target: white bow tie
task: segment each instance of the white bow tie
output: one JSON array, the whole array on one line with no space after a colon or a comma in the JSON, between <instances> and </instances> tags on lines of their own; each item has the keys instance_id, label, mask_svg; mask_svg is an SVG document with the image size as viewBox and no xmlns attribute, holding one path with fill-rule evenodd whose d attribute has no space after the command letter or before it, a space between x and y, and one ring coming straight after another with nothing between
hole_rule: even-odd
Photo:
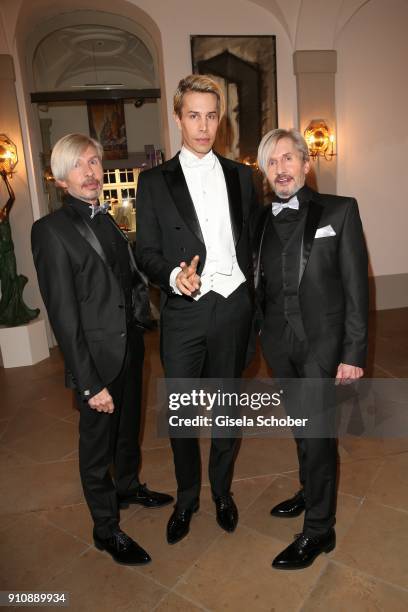
<instances>
[{"instance_id":1,"label":"white bow tie","mask_svg":"<svg viewBox=\"0 0 408 612\"><path fill-rule=\"evenodd\" d=\"M279 202L273 202L272 205L272 212L274 216L276 216L285 208L290 208L296 210L300 209L299 208L299 202L297 196L293 196L287 203Z\"/></svg>"},{"instance_id":2,"label":"white bow tie","mask_svg":"<svg viewBox=\"0 0 408 612\"><path fill-rule=\"evenodd\" d=\"M110 206L110 202L105 202L101 205L96 205L92 204L88 207L91 209L91 213L90 218L92 219L98 214L107 214Z\"/></svg>"},{"instance_id":3,"label":"white bow tie","mask_svg":"<svg viewBox=\"0 0 408 612\"><path fill-rule=\"evenodd\" d=\"M183 157L183 163L186 167L191 168L205 168L212 169L215 164L215 154L207 155L202 158Z\"/></svg>"}]
</instances>

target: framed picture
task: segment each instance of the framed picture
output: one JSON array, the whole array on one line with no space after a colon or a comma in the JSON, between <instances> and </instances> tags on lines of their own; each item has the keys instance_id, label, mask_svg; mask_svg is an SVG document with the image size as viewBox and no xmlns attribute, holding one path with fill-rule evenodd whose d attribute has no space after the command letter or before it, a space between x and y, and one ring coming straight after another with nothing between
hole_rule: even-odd
<instances>
[{"instance_id":1,"label":"framed picture","mask_svg":"<svg viewBox=\"0 0 408 612\"><path fill-rule=\"evenodd\" d=\"M218 131L215 148L222 156L249 164L255 164L259 142L266 132L277 127L276 47L276 39L274 35L246 36L192 35L191 42L193 73L212 75L222 87L226 101L226 112Z\"/></svg>"},{"instance_id":2,"label":"framed picture","mask_svg":"<svg viewBox=\"0 0 408 612\"><path fill-rule=\"evenodd\" d=\"M87 102L90 135L101 143L103 147L105 159L122 159L128 157L126 130L123 100L112 101L109 100L105 101Z\"/></svg>"}]
</instances>

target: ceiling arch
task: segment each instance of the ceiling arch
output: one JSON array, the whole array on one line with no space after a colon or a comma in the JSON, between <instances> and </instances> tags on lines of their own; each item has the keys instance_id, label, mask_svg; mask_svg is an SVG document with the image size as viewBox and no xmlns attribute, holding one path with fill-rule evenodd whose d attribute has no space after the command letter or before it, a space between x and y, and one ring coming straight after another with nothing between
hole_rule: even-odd
<instances>
[{"instance_id":1,"label":"ceiling arch","mask_svg":"<svg viewBox=\"0 0 408 612\"><path fill-rule=\"evenodd\" d=\"M31 90L39 90L40 80L38 70L34 68L33 59L49 72L49 80L57 84L54 72L61 69L61 64L65 64L66 76L68 80L70 61L72 68L72 77L83 72L84 79L95 80L95 67L97 75L104 70L115 73L109 79L120 78L128 83L132 72L130 61L137 60L137 68L134 72L140 84L143 80L151 87L160 87L161 57L160 59L161 43L160 36L158 41L138 22L127 18L122 15L90 10L83 11L63 12L49 19L40 21L25 40L25 54L27 74L32 76ZM56 87L62 88L63 77ZM77 49L72 43L73 38L77 44ZM88 66L88 76L84 73ZM41 52L42 42L45 46Z\"/></svg>"},{"instance_id":2,"label":"ceiling arch","mask_svg":"<svg viewBox=\"0 0 408 612\"><path fill-rule=\"evenodd\" d=\"M262 7L271 13L279 22L286 32L293 44L296 36L297 23L300 7L302 0L294 0L291 2L276 0L248 0L249 2Z\"/></svg>"},{"instance_id":3,"label":"ceiling arch","mask_svg":"<svg viewBox=\"0 0 408 612\"><path fill-rule=\"evenodd\" d=\"M367 4L372 0L344 0L340 11L338 17L336 27L335 35L335 39L337 39L341 32L360 10Z\"/></svg>"},{"instance_id":4,"label":"ceiling arch","mask_svg":"<svg viewBox=\"0 0 408 612\"><path fill-rule=\"evenodd\" d=\"M42 39L36 49L33 60L34 85L38 91L47 91L94 84L105 85L109 83L116 83L128 88L145 88L154 87L157 80L155 73L155 63L151 52L140 38L124 30L110 26L91 24L72 25L52 32Z\"/></svg>"},{"instance_id":5,"label":"ceiling arch","mask_svg":"<svg viewBox=\"0 0 408 612\"><path fill-rule=\"evenodd\" d=\"M280 0L247 0L262 7L271 13L280 23L287 33L293 45L294 50L318 48L334 48L336 39L340 32L361 8L372 0L330 0L330 2L318 0Z\"/></svg>"}]
</instances>

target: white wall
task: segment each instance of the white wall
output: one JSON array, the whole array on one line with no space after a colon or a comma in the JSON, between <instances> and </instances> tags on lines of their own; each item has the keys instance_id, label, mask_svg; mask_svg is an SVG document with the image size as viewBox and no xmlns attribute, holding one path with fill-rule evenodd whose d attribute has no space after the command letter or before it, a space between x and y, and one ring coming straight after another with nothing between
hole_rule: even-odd
<instances>
[{"instance_id":1,"label":"white wall","mask_svg":"<svg viewBox=\"0 0 408 612\"><path fill-rule=\"evenodd\" d=\"M160 147L162 146L160 129L160 111L157 103L146 103L140 108L135 108L134 103L125 103L125 118L129 152L137 152L144 151L144 144L154 144ZM87 108L86 103L66 104L50 105L48 112L40 112L40 118L52 119L51 132L51 147L55 144L60 137L70 132L80 132L89 134L89 128Z\"/></svg>"},{"instance_id":2,"label":"white wall","mask_svg":"<svg viewBox=\"0 0 408 612\"><path fill-rule=\"evenodd\" d=\"M408 3L404 0L372 0L359 11L340 33L336 45L338 53L338 72L336 82L336 92L338 135L338 193L358 197L368 244L374 275L408 273L408 251L407 242L408 220L407 162L408 142L407 114L408 84L407 72L408 46L407 28L408 20Z\"/></svg>"}]
</instances>

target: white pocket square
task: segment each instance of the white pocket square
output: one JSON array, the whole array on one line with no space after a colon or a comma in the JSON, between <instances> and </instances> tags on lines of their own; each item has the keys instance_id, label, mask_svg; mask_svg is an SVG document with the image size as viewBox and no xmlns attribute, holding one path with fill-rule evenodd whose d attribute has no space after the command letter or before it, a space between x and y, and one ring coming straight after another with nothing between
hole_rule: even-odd
<instances>
[{"instance_id":1,"label":"white pocket square","mask_svg":"<svg viewBox=\"0 0 408 612\"><path fill-rule=\"evenodd\" d=\"M315 238L319 238L335 236L337 234L336 233L330 224L326 226L321 228L316 229Z\"/></svg>"}]
</instances>

